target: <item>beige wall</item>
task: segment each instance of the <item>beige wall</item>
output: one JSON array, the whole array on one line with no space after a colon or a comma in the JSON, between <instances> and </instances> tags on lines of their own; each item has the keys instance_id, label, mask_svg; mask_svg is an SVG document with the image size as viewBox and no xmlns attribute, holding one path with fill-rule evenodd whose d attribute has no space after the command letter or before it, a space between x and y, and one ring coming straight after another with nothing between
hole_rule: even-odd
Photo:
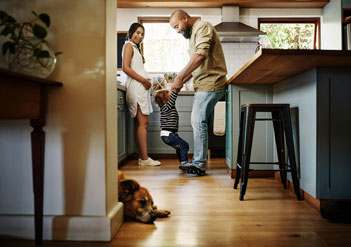
<instances>
[{"instance_id":1,"label":"beige wall","mask_svg":"<svg viewBox=\"0 0 351 247\"><path fill-rule=\"evenodd\" d=\"M64 52L58 58L57 66L49 79L60 81L64 84L63 88L50 90L47 123L45 129L46 135L44 197L44 214L56 216L111 216L111 211L116 213L117 199L117 128L116 61L116 0L110 0L14 0L8 1L0 0L0 9L4 10L20 20L27 20L31 18L31 9L38 13L45 12L51 17L51 26L47 40L55 50ZM30 129L28 120L0 121L0 215L16 215L33 214L33 203L30 140ZM0 224L0 234L4 226Z\"/></svg>"}]
</instances>

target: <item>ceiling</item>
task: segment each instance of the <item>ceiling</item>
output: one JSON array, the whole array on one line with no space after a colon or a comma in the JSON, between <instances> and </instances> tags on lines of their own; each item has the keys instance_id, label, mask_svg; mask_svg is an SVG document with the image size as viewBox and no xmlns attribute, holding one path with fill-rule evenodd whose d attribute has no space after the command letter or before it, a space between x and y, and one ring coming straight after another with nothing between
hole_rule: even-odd
<instances>
[{"instance_id":1,"label":"ceiling","mask_svg":"<svg viewBox=\"0 0 351 247\"><path fill-rule=\"evenodd\" d=\"M168 1L160 0L117 0L117 8L143 8L147 7L156 8L218 8L224 5L236 5L240 7L249 8L322 8L331 1L329 0L193 0L189 1L185 0L172 0Z\"/></svg>"}]
</instances>

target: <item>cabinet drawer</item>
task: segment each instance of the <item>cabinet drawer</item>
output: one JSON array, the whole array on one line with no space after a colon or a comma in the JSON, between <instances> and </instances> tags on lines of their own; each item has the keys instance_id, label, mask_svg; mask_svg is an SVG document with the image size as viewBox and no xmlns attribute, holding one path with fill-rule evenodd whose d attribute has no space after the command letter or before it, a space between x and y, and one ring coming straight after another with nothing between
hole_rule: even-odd
<instances>
[{"instance_id":1,"label":"cabinet drawer","mask_svg":"<svg viewBox=\"0 0 351 247\"><path fill-rule=\"evenodd\" d=\"M118 104L117 106L117 110L120 111L125 111L126 107L123 103L123 106L122 104Z\"/></svg>"},{"instance_id":2,"label":"cabinet drawer","mask_svg":"<svg viewBox=\"0 0 351 247\"><path fill-rule=\"evenodd\" d=\"M124 105L125 103L125 92L120 90L117 90L117 104L120 105Z\"/></svg>"}]
</instances>

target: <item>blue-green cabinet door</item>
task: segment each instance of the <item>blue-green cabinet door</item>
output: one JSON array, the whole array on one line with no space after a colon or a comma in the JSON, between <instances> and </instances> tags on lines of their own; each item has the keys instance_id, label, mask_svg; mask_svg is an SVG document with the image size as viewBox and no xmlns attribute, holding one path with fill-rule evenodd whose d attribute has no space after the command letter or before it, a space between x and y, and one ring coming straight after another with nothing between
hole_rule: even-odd
<instances>
[{"instance_id":1,"label":"blue-green cabinet door","mask_svg":"<svg viewBox=\"0 0 351 247\"><path fill-rule=\"evenodd\" d=\"M226 124L225 149L226 163L229 168L233 168L232 165L232 156L233 154L232 149L233 145L232 144L233 137L232 128L232 122L233 124L232 117L233 108L232 99L232 87L234 87L230 84L227 88L226 93Z\"/></svg>"},{"instance_id":2,"label":"blue-green cabinet door","mask_svg":"<svg viewBox=\"0 0 351 247\"><path fill-rule=\"evenodd\" d=\"M322 199L351 199L351 126L351 102L350 98L351 92L351 86L350 82L351 74L350 68L318 68L317 100L318 104L317 111L317 198Z\"/></svg>"}]
</instances>

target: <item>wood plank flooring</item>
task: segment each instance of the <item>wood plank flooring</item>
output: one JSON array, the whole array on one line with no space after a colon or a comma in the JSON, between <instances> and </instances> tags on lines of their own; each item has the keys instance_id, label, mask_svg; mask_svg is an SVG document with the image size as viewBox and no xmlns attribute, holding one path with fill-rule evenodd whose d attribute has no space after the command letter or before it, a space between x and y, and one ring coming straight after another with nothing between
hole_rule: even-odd
<instances>
[{"instance_id":1,"label":"wood plank flooring","mask_svg":"<svg viewBox=\"0 0 351 247\"><path fill-rule=\"evenodd\" d=\"M351 246L351 225L332 223L322 218L318 212L305 201L297 201L293 193L283 189L281 184L277 180L266 178L249 178L248 186L244 201L239 201L239 190L233 190L233 181L227 173L224 158L214 158L208 162L207 176L199 177L182 173L178 168L178 162L174 159L162 159L161 167L139 167L136 160L129 161L121 169L127 177L135 179L143 186L148 188L158 208L171 211L171 217L162 219L157 219L154 224L145 224L129 221L125 221L112 242L108 243L44 241L44 246L91 247L127 247L142 246L153 247L182 246L191 247L200 246L209 247L213 246L228 247L236 246L245 247L259 247L263 246L276 247L304 246L313 247L332 246L330 247ZM0 246L34 246L32 241L0 241Z\"/></svg>"},{"instance_id":2,"label":"wood plank flooring","mask_svg":"<svg viewBox=\"0 0 351 247\"><path fill-rule=\"evenodd\" d=\"M239 190L233 190L233 181L227 173L225 162L223 158L210 159L208 165L207 176L199 177L182 173L178 168L177 160L161 160L161 167L138 167L135 160L121 168L125 175L136 180L143 186L148 188L154 199L156 205L161 209L170 210L172 214L169 218L157 219L154 224L148 225L132 222L125 222L112 242L110 246L146 246L150 247L173 246L270 246L351 246L351 225L332 223L322 218L318 212L305 201L298 201L293 193L283 189L281 184L277 180L265 178L259 179L250 178L244 202L239 200Z\"/></svg>"}]
</instances>

